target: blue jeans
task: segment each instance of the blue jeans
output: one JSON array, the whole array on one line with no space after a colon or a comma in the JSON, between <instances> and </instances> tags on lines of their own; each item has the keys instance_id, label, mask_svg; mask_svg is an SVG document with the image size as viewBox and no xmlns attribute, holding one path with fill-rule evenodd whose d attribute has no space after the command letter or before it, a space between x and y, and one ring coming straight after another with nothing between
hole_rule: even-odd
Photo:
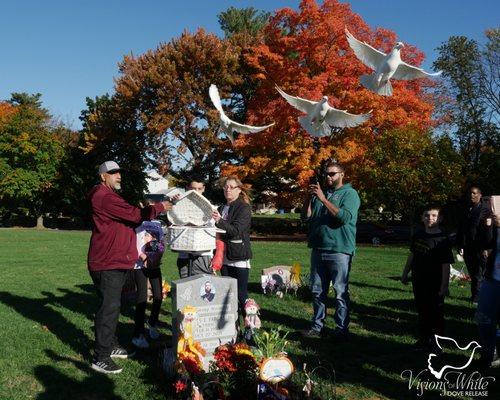
<instances>
[{"instance_id":1,"label":"blue jeans","mask_svg":"<svg viewBox=\"0 0 500 400\"><path fill-rule=\"evenodd\" d=\"M496 343L496 328L500 318L500 282L492 279L486 279L482 282L479 294L479 299L475 319L478 325L480 336L482 359L487 362L491 362L494 358Z\"/></svg>"},{"instance_id":2,"label":"blue jeans","mask_svg":"<svg viewBox=\"0 0 500 400\"><path fill-rule=\"evenodd\" d=\"M352 255L321 250L313 249L311 255L311 287L313 298L313 308L312 329L319 332L323 329L327 311L326 303L330 282L332 282L336 295L336 310L334 316L334 320L336 324L336 329L342 333L347 333L349 321L349 310L350 302L348 288L348 282L352 259Z\"/></svg>"}]
</instances>

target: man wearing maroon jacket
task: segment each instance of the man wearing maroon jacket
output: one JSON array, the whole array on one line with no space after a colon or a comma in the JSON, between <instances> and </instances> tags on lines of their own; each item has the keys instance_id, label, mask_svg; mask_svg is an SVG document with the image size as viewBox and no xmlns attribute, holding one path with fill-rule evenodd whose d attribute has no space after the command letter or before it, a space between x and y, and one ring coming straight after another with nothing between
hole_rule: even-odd
<instances>
[{"instance_id":1,"label":"man wearing maroon jacket","mask_svg":"<svg viewBox=\"0 0 500 400\"><path fill-rule=\"evenodd\" d=\"M92 369L104 373L119 373L123 370L113 362L112 358L126 358L130 355L126 350L119 346L115 334L119 316L121 303L121 294L127 271L133 269L138 256L136 245L136 234L134 229L143 221L154 219L159 213L171 209L172 205L168 200L141 208L130 205L116 192L121 189L121 177L119 165L113 161L107 161L99 166L99 174L101 183L92 188L88 196L92 207L92 232L88 256L88 268L98 294L100 303L95 318L95 357L92 363Z\"/></svg>"}]
</instances>

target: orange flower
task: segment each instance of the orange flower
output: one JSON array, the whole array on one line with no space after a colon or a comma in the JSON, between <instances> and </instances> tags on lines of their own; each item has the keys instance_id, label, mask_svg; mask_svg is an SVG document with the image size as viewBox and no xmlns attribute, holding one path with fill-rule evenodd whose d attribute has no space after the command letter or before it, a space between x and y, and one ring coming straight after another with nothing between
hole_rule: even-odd
<instances>
[{"instance_id":1,"label":"orange flower","mask_svg":"<svg viewBox=\"0 0 500 400\"><path fill-rule=\"evenodd\" d=\"M179 356L179 360L182 364L182 365L185 369L190 375L197 375L203 372L203 367L201 362L197 357L190 353L185 354L187 353L182 352Z\"/></svg>"}]
</instances>

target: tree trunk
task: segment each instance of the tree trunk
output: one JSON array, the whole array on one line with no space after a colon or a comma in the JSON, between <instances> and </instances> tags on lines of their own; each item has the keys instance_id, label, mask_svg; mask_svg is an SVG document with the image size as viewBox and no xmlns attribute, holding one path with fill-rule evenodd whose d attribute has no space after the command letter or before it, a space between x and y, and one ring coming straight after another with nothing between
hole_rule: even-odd
<instances>
[{"instance_id":1,"label":"tree trunk","mask_svg":"<svg viewBox=\"0 0 500 400\"><path fill-rule=\"evenodd\" d=\"M36 229L45 229L43 221L43 214L42 214L38 216L37 219Z\"/></svg>"}]
</instances>

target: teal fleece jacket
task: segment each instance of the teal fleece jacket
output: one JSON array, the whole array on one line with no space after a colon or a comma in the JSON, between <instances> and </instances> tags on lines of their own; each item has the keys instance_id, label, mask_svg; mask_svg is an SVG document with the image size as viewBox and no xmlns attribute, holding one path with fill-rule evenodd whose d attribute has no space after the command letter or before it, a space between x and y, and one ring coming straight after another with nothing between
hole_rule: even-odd
<instances>
[{"instance_id":1,"label":"teal fleece jacket","mask_svg":"<svg viewBox=\"0 0 500 400\"><path fill-rule=\"evenodd\" d=\"M360 199L355 189L348 183L337 189L327 189L324 194L328 201L340 209L339 213L334 217L323 204L315 196L312 200L311 207L312 214L308 219L309 225L308 242L308 246L314 249L325 250L353 255L355 251L356 225L359 207L360 207Z\"/></svg>"}]
</instances>

